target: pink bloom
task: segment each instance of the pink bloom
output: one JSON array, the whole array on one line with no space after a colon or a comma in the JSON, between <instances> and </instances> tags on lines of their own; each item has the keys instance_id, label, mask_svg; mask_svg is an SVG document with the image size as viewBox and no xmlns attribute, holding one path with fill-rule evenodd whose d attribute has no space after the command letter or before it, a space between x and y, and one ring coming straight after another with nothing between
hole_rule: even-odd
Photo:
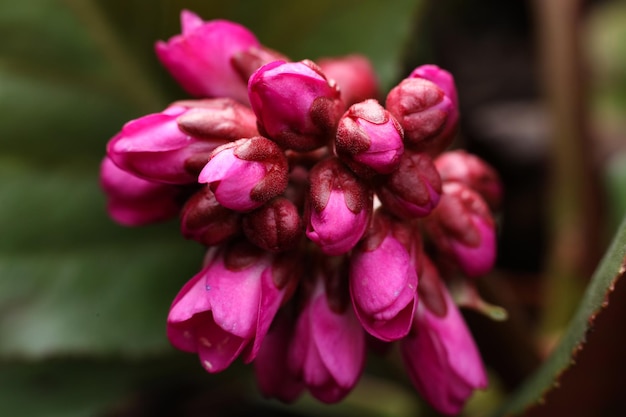
<instances>
[{"instance_id":1,"label":"pink bloom","mask_svg":"<svg viewBox=\"0 0 626 417\"><path fill-rule=\"evenodd\" d=\"M295 321L291 316L293 312L285 309L292 306L288 304L279 311L266 336L253 363L256 378L260 391L265 397L276 398L283 402L290 403L296 400L304 389L304 384L300 377L291 371L287 359L290 345L293 339Z\"/></svg>"},{"instance_id":2,"label":"pink bloom","mask_svg":"<svg viewBox=\"0 0 626 417\"><path fill-rule=\"evenodd\" d=\"M495 170L483 160L476 156L468 153L462 150L443 152L434 162L444 182L458 182L463 183L482 196L492 209L498 208L502 198L502 186L499 176Z\"/></svg>"},{"instance_id":3,"label":"pink bloom","mask_svg":"<svg viewBox=\"0 0 626 417\"><path fill-rule=\"evenodd\" d=\"M426 154L405 150L400 159L399 167L392 173L381 181L377 188L377 194L383 206L389 211L400 218L409 219L428 216L439 202L442 189L441 179L430 157Z\"/></svg>"},{"instance_id":4,"label":"pink bloom","mask_svg":"<svg viewBox=\"0 0 626 417\"><path fill-rule=\"evenodd\" d=\"M384 341L399 340L409 332L417 302L417 290L418 278L408 250L396 236L393 228L402 226L392 224L390 219L378 212L374 217L374 224L360 243L354 250L350 259L349 281L351 298L356 314L364 328L372 335Z\"/></svg>"},{"instance_id":5,"label":"pink bloom","mask_svg":"<svg viewBox=\"0 0 626 417\"><path fill-rule=\"evenodd\" d=\"M339 87L342 99L346 107L368 99L373 99L378 98L379 93L378 80L371 62L364 56L355 54L342 57L326 58L318 60L317 63L329 80L334 80Z\"/></svg>"},{"instance_id":6,"label":"pink bloom","mask_svg":"<svg viewBox=\"0 0 626 417\"><path fill-rule=\"evenodd\" d=\"M338 306L329 300L327 293L329 289L324 287L324 280L329 278L321 275L317 275L314 289L298 318L288 357L290 368L295 374L300 375L306 386L314 397L326 403L334 403L344 398L357 383L363 371L365 356L365 335L362 328L349 305ZM344 276L336 276L330 279L344 279ZM330 274L336 274L340 271L334 271Z\"/></svg>"},{"instance_id":7,"label":"pink bloom","mask_svg":"<svg viewBox=\"0 0 626 417\"><path fill-rule=\"evenodd\" d=\"M125 226L138 226L170 219L174 217L179 213L181 206L179 201L184 193L179 187L173 185L154 182L139 178L132 174L117 167L109 158L105 157L102 162L100 170L100 183L107 196L107 210L112 219Z\"/></svg>"},{"instance_id":8,"label":"pink bloom","mask_svg":"<svg viewBox=\"0 0 626 417\"><path fill-rule=\"evenodd\" d=\"M288 167L287 160L282 150L273 142L263 137L257 136L256 137L238 140L219 147L213 152L209 161L199 174L198 183L208 183L218 202L227 208L238 211L249 211L259 207L271 199L279 195L285 190L288 180Z\"/></svg>"},{"instance_id":9,"label":"pink bloom","mask_svg":"<svg viewBox=\"0 0 626 417\"><path fill-rule=\"evenodd\" d=\"M277 273L272 255L262 252L247 243L237 242L225 248L212 248L208 254L206 266L183 287L172 303L167 321L167 332L169 340L176 348L190 352L197 353L204 368L211 373L223 371L243 352L245 362L249 363L255 358L261 343L285 295L285 287L278 287L275 282Z\"/></svg>"},{"instance_id":10,"label":"pink bloom","mask_svg":"<svg viewBox=\"0 0 626 417\"><path fill-rule=\"evenodd\" d=\"M309 177L311 183L310 188L309 203L307 209L307 224L306 233L307 237L318 245L325 254L332 255L339 255L350 251L364 234L371 215L372 205L372 191L335 157L318 162L311 170Z\"/></svg>"},{"instance_id":11,"label":"pink bloom","mask_svg":"<svg viewBox=\"0 0 626 417\"><path fill-rule=\"evenodd\" d=\"M487 377L481 357L470 332L457 308L445 287L440 282L436 272L429 265L420 283L420 299L412 329L408 336L400 341L401 353L412 381L416 388L437 411L447 415L455 415L460 412L466 401L475 389L481 389L487 387ZM424 294L421 288L425 280L432 280ZM431 309L431 305L435 305L435 310ZM430 299L430 304L423 302Z\"/></svg>"},{"instance_id":12,"label":"pink bloom","mask_svg":"<svg viewBox=\"0 0 626 417\"><path fill-rule=\"evenodd\" d=\"M189 197L181 212L181 233L185 238L195 240L207 246L216 245L224 242L241 231L241 214L226 208L218 203L213 193L207 185Z\"/></svg>"},{"instance_id":13,"label":"pink bloom","mask_svg":"<svg viewBox=\"0 0 626 417\"><path fill-rule=\"evenodd\" d=\"M397 168L400 162L400 157L404 151L403 138L403 130L393 116L388 112L375 100L370 99L351 106L339 121L336 137L335 148L339 157L359 175L378 174L389 174Z\"/></svg>"},{"instance_id":14,"label":"pink bloom","mask_svg":"<svg viewBox=\"0 0 626 417\"><path fill-rule=\"evenodd\" d=\"M306 60L301 62L292 62L276 61L265 65L257 70L250 78L248 87L251 105L258 120L259 131L283 147L300 151L309 151L325 145L334 134L338 120L343 110L339 92L335 84L328 81L318 66L310 61Z\"/></svg>"},{"instance_id":15,"label":"pink bloom","mask_svg":"<svg viewBox=\"0 0 626 417\"><path fill-rule=\"evenodd\" d=\"M394 115L404 129L406 146L436 156L451 144L457 132L459 115L455 89L452 81L443 73L435 73L433 67L428 70L417 68L410 77L405 79L388 93L386 101L386 107L389 112Z\"/></svg>"},{"instance_id":16,"label":"pink bloom","mask_svg":"<svg viewBox=\"0 0 626 417\"><path fill-rule=\"evenodd\" d=\"M243 103L248 103L247 88L247 79L241 77L233 65L232 60L236 54L261 45L252 32L238 24L224 20L214 20L206 22L190 11L182 10L181 15L182 34L172 37L167 43L162 41L157 42L155 46L156 53L159 59L181 86L190 94L197 97L227 97L235 99Z\"/></svg>"},{"instance_id":17,"label":"pink bloom","mask_svg":"<svg viewBox=\"0 0 626 417\"><path fill-rule=\"evenodd\" d=\"M263 249L275 252L280 252L296 247L300 239L303 235L303 227L302 220L298 212L298 208L289 199L279 196L270 201L254 211L245 214L243 218L243 229L248 240Z\"/></svg>"},{"instance_id":18,"label":"pink bloom","mask_svg":"<svg viewBox=\"0 0 626 417\"><path fill-rule=\"evenodd\" d=\"M424 222L424 227L439 252L457 264L468 277L477 277L485 274L493 268L496 258L496 238L494 221L487 205L479 195L463 184L454 182L444 184L444 191L439 205Z\"/></svg>"},{"instance_id":19,"label":"pink bloom","mask_svg":"<svg viewBox=\"0 0 626 417\"><path fill-rule=\"evenodd\" d=\"M249 109L244 110L243 106L229 99L204 100L206 101L176 103L161 113L151 114L132 121L125 124L121 132L111 139L107 147L108 156L119 166L139 177L154 181L178 184L188 184L196 182L198 172L208 160L211 153L216 147L230 141L256 134L255 127L245 115L250 116ZM213 127L199 126L203 123L208 124Z\"/></svg>"}]
</instances>

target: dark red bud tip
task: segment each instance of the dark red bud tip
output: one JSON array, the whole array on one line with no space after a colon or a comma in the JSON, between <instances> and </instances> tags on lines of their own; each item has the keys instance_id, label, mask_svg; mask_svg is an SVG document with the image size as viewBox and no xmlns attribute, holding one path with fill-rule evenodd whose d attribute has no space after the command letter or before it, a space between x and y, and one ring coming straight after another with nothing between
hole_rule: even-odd
<instances>
[{"instance_id":1,"label":"dark red bud tip","mask_svg":"<svg viewBox=\"0 0 626 417\"><path fill-rule=\"evenodd\" d=\"M181 232L185 238L195 240L207 246L217 245L227 240L240 232L240 214L220 205L215 198L215 196L207 185L194 194L185 204L181 213Z\"/></svg>"},{"instance_id":2,"label":"dark red bud tip","mask_svg":"<svg viewBox=\"0 0 626 417\"><path fill-rule=\"evenodd\" d=\"M407 78L389 92L386 101L386 109L397 119L404 130L406 146L416 150L435 155L446 149L451 143L455 137L458 125L458 109L455 103L450 98L446 96L444 91L433 82L420 78Z\"/></svg>"},{"instance_id":3,"label":"dark red bud tip","mask_svg":"<svg viewBox=\"0 0 626 417\"><path fill-rule=\"evenodd\" d=\"M303 234L303 225L302 220L298 213L297 207L290 201L283 197L277 197L264 205L258 209L246 214L243 220L243 229L246 236L252 243L263 249L274 252L279 252L294 248Z\"/></svg>"}]
</instances>

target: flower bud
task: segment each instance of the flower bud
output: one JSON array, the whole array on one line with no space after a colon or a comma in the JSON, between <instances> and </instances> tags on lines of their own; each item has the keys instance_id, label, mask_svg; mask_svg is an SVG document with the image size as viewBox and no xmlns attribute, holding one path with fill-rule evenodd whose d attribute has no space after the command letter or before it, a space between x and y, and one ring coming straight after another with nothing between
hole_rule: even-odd
<instances>
[{"instance_id":1,"label":"flower bud","mask_svg":"<svg viewBox=\"0 0 626 417\"><path fill-rule=\"evenodd\" d=\"M328 58L324 58L317 61L317 63L329 80L334 80L337 84L341 93L341 97L346 107L368 99L377 99L379 94L378 80L371 62L364 56L355 54L342 57Z\"/></svg>"},{"instance_id":2,"label":"flower bud","mask_svg":"<svg viewBox=\"0 0 626 417\"><path fill-rule=\"evenodd\" d=\"M381 203L388 211L401 218L408 219L427 216L438 204L442 190L441 179L430 157L426 154L413 152L405 150L400 159L399 167L379 184L376 191Z\"/></svg>"},{"instance_id":3,"label":"flower bud","mask_svg":"<svg viewBox=\"0 0 626 417\"><path fill-rule=\"evenodd\" d=\"M457 132L459 116L455 90L443 75L434 74L430 71L416 71L413 76L402 81L388 93L386 101L386 107L389 112L394 115L404 129L406 146L419 151L426 152L433 156L438 154L447 148L453 140ZM430 79L420 77L421 72L426 74ZM453 94L452 98L449 94Z\"/></svg>"},{"instance_id":4,"label":"flower bud","mask_svg":"<svg viewBox=\"0 0 626 417\"><path fill-rule=\"evenodd\" d=\"M263 253L257 248L244 241L237 241L226 246L209 249L206 266L183 287L172 303L167 320L167 334L170 341L177 349L197 353L204 368L210 373L219 372L227 368L239 355L243 354L245 363L251 362L255 357L274 317L284 299L286 289L277 287L274 278L274 257L267 252Z\"/></svg>"},{"instance_id":5,"label":"flower bud","mask_svg":"<svg viewBox=\"0 0 626 417\"><path fill-rule=\"evenodd\" d=\"M352 105L341 118L338 125L335 144L335 148L338 155L354 172L363 177L367 177L377 174L388 174L394 171L399 164L401 156L404 150L402 129L394 117L381 106L376 100L371 99Z\"/></svg>"},{"instance_id":6,"label":"flower bud","mask_svg":"<svg viewBox=\"0 0 626 417\"><path fill-rule=\"evenodd\" d=\"M372 209L372 191L335 157L318 162L312 169L309 176L310 180L310 191L307 209L305 215L307 219L306 236L318 245L326 255L339 255L350 251L360 239L365 231L369 221Z\"/></svg>"},{"instance_id":7,"label":"flower bud","mask_svg":"<svg viewBox=\"0 0 626 417\"><path fill-rule=\"evenodd\" d=\"M257 134L255 128L249 123L251 115L249 110L245 110L243 106L229 99L215 99L195 102L183 102L174 104L161 113L151 114L129 122L122 129L107 145L107 155L121 168L139 177L153 181L177 184L190 184L196 182L198 174L215 148L230 141L244 137Z\"/></svg>"},{"instance_id":8,"label":"flower bud","mask_svg":"<svg viewBox=\"0 0 626 417\"><path fill-rule=\"evenodd\" d=\"M481 195L493 211L500 206L502 196L502 185L499 177L496 171L484 161L478 157L461 150L443 152L434 162L443 182L459 182L464 184Z\"/></svg>"},{"instance_id":9,"label":"flower bud","mask_svg":"<svg viewBox=\"0 0 626 417\"><path fill-rule=\"evenodd\" d=\"M459 311L445 287L436 277L426 291L435 293L421 296L412 329L408 336L400 341L400 348L403 360L413 384L429 404L442 414L457 415L475 389L485 388L487 384L487 375L480 354L470 333ZM438 299L439 311L433 311L422 299Z\"/></svg>"},{"instance_id":10,"label":"flower bud","mask_svg":"<svg viewBox=\"0 0 626 417\"><path fill-rule=\"evenodd\" d=\"M303 224L297 208L291 201L286 198L278 196L254 211L245 214L243 220L243 229L245 234L249 241L263 249L274 252L279 252L294 248L303 234Z\"/></svg>"},{"instance_id":11,"label":"flower bud","mask_svg":"<svg viewBox=\"0 0 626 417\"><path fill-rule=\"evenodd\" d=\"M155 44L155 51L160 61L182 87L190 94L197 97L226 97L233 98L243 103L248 103L247 88L247 79L243 79L233 66L232 61L234 55L249 48L261 46L259 42L252 32L240 25L226 20L213 20L205 22L199 17L190 11L182 10L181 15L182 34L174 36L167 42L160 41Z\"/></svg>"},{"instance_id":12,"label":"flower bud","mask_svg":"<svg viewBox=\"0 0 626 417\"><path fill-rule=\"evenodd\" d=\"M453 76L447 71L435 65L427 64L428 65L423 65L414 69L408 78L421 78L435 83L439 88L443 90L445 94L455 106L458 106L458 96Z\"/></svg>"},{"instance_id":13,"label":"flower bud","mask_svg":"<svg viewBox=\"0 0 626 417\"><path fill-rule=\"evenodd\" d=\"M139 226L166 220L175 217L180 210L184 192L177 186L149 181L139 178L132 174L119 168L106 156L101 163L100 172L100 184L107 197L107 210L111 218L120 224L127 226Z\"/></svg>"},{"instance_id":14,"label":"flower bud","mask_svg":"<svg viewBox=\"0 0 626 417\"><path fill-rule=\"evenodd\" d=\"M351 391L358 381L363 371L365 360L365 333L349 304L337 310L335 303L329 300L328 291L332 291L325 283L346 279L342 276L336 276L342 269L332 269L328 270L318 267L313 274L313 288L297 320L294 334L287 358L291 372L300 375L306 386L314 397L326 403L334 403L340 401Z\"/></svg>"},{"instance_id":15,"label":"flower bud","mask_svg":"<svg viewBox=\"0 0 626 417\"><path fill-rule=\"evenodd\" d=\"M407 335L410 329L418 297L417 293L418 277L407 248L403 245L404 235L393 229L402 227L377 210L373 224L363 239L352 252L349 271L350 293L355 312L365 330L372 335L384 341L397 340Z\"/></svg>"},{"instance_id":16,"label":"flower bud","mask_svg":"<svg viewBox=\"0 0 626 417\"><path fill-rule=\"evenodd\" d=\"M217 245L225 241L231 237L239 233L241 229L240 220L240 214L219 204L209 187L205 186L194 194L185 204L181 213L181 232L185 238L195 240L207 246Z\"/></svg>"},{"instance_id":17,"label":"flower bud","mask_svg":"<svg viewBox=\"0 0 626 417\"><path fill-rule=\"evenodd\" d=\"M327 144L335 133L337 122L343 111L343 105L336 85L328 81L317 65L309 60L298 62L276 61L263 66L249 78L249 95L252 108L257 116L259 131L276 142L282 147L299 151L309 151Z\"/></svg>"},{"instance_id":18,"label":"flower bud","mask_svg":"<svg viewBox=\"0 0 626 417\"><path fill-rule=\"evenodd\" d=\"M424 220L424 227L430 238L441 255L446 256L462 270L468 277L476 277L486 274L494 267L496 256L496 247L495 224L487 205L478 194L462 183L453 182L444 184L442 197L440 203L430 216Z\"/></svg>"},{"instance_id":19,"label":"flower bud","mask_svg":"<svg viewBox=\"0 0 626 417\"><path fill-rule=\"evenodd\" d=\"M281 149L273 142L263 137L258 136L251 138L238 140L219 147L213 153L209 161L200 173L198 179L199 183L208 183L218 202L228 208L238 211L249 211L259 207L271 199L281 194L286 189L288 178L288 166L286 158Z\"/></svg>"}]
</instances>

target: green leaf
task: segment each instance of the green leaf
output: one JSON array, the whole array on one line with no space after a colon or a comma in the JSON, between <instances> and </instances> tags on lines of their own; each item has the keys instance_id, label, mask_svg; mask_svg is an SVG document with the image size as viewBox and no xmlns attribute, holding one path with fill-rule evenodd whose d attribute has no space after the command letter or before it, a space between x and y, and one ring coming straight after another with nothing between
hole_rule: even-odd
<instances>
[{"instance_id":1,"label":"green leaf","mask_svg":"<svg viewBox=\"0 0 626 417\"><path fill-rule=\"evenodd\" d=\"M611 303L624 303L624 298L612 300L611 296L618 281L623 285L623 276L626 271L626 217L622 223L612 243L594 274L575 315L570 323L559 344L541 367L506 403L494 416L521 415L527 409L544 401L551 391L558 389L561 379L576 363L577 358L595 335L591 332L600 317L607 314L607 309L611 309ZM623 331L621 325L609 330L614 333Z\"/></svg>"},{"instance_id":2,"label":"green leaf","mask_svg":"<svg viewBox=\"0 0 626 417\"><path fill-rule=\"evenodd\" d=\"M138 229L126 229L115 225L106 216L104 199L97 184L97 165L88 169L43 169L37 166L6 159L0 162L0 197L4 203L0 209L0 229L4 232L0 247L0 356L38 357L56 353L118 353L135 354L168 350L164 324L169 305L183 283L195 273L202 259L202 247L181 238L175 223Z\"/></svg>"},{"instance_id":3,"label":"green leaf","mask_svg":"<svg viewBox=\"0 0 626 417\"><path fill-rule=\"evenodd\" d=\"M194 371L198 369L196 360L178 360L169 357L159 360L125 361L102 360L102 361L68 359L47 361L42 363L1 363L2 371L0 375L0 415L7 416L34 417L83 417L101 415L123 405L129 398L130 392L137 396L144 389L166 384L170 384L169 399L173 398L174 383L188 382L191 378L207 378L207 374L201 375ZM184 373L188 377L184 379L179 378Z\"/></svg>"}]
</instances>

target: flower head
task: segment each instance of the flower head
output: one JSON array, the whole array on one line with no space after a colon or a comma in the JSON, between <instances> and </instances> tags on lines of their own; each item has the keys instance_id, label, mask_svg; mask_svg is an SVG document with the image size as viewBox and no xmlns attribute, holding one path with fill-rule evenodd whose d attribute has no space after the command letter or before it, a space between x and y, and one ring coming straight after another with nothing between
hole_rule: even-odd
<instances>
[{"instance_id":1,"label":"flower head","mask_svg":"<svg viewBox=\"0 0 626 417\"><path fill-rule=\"evenodd\" d=\"M420 66L388 93L384 105L379 101L377 78L367 58L357 55L295 62L263 45L245 27L223 20L204 21L186 10L181 15L183 33L156 45L157 55L184 89L199 99L177 101L163 111L127 123L109 142L100 173L111 217L124 224L137 225L179 216L181 235L209 247L202 269L182 288L170 307L166 332L174 347L197 354L207 372L222 372L240 356L246 364L253 361L260 392L289 403L306 390L322 402L339 402L355 387L363 371L367 348L382 352L398 341L412 383L437 410L447 414L458 412L472 391L486 385L485 371L475 345L446 287L448 282L463 283L478 300L475 284L458 273L474 278L487 273L495 264L495 226L491 210L497 208L502 192L496 173L486 163L461 151L442 152L452 143L458 123L458 99L451 74L433 65Z\"/></svg>"}]
</instances>

